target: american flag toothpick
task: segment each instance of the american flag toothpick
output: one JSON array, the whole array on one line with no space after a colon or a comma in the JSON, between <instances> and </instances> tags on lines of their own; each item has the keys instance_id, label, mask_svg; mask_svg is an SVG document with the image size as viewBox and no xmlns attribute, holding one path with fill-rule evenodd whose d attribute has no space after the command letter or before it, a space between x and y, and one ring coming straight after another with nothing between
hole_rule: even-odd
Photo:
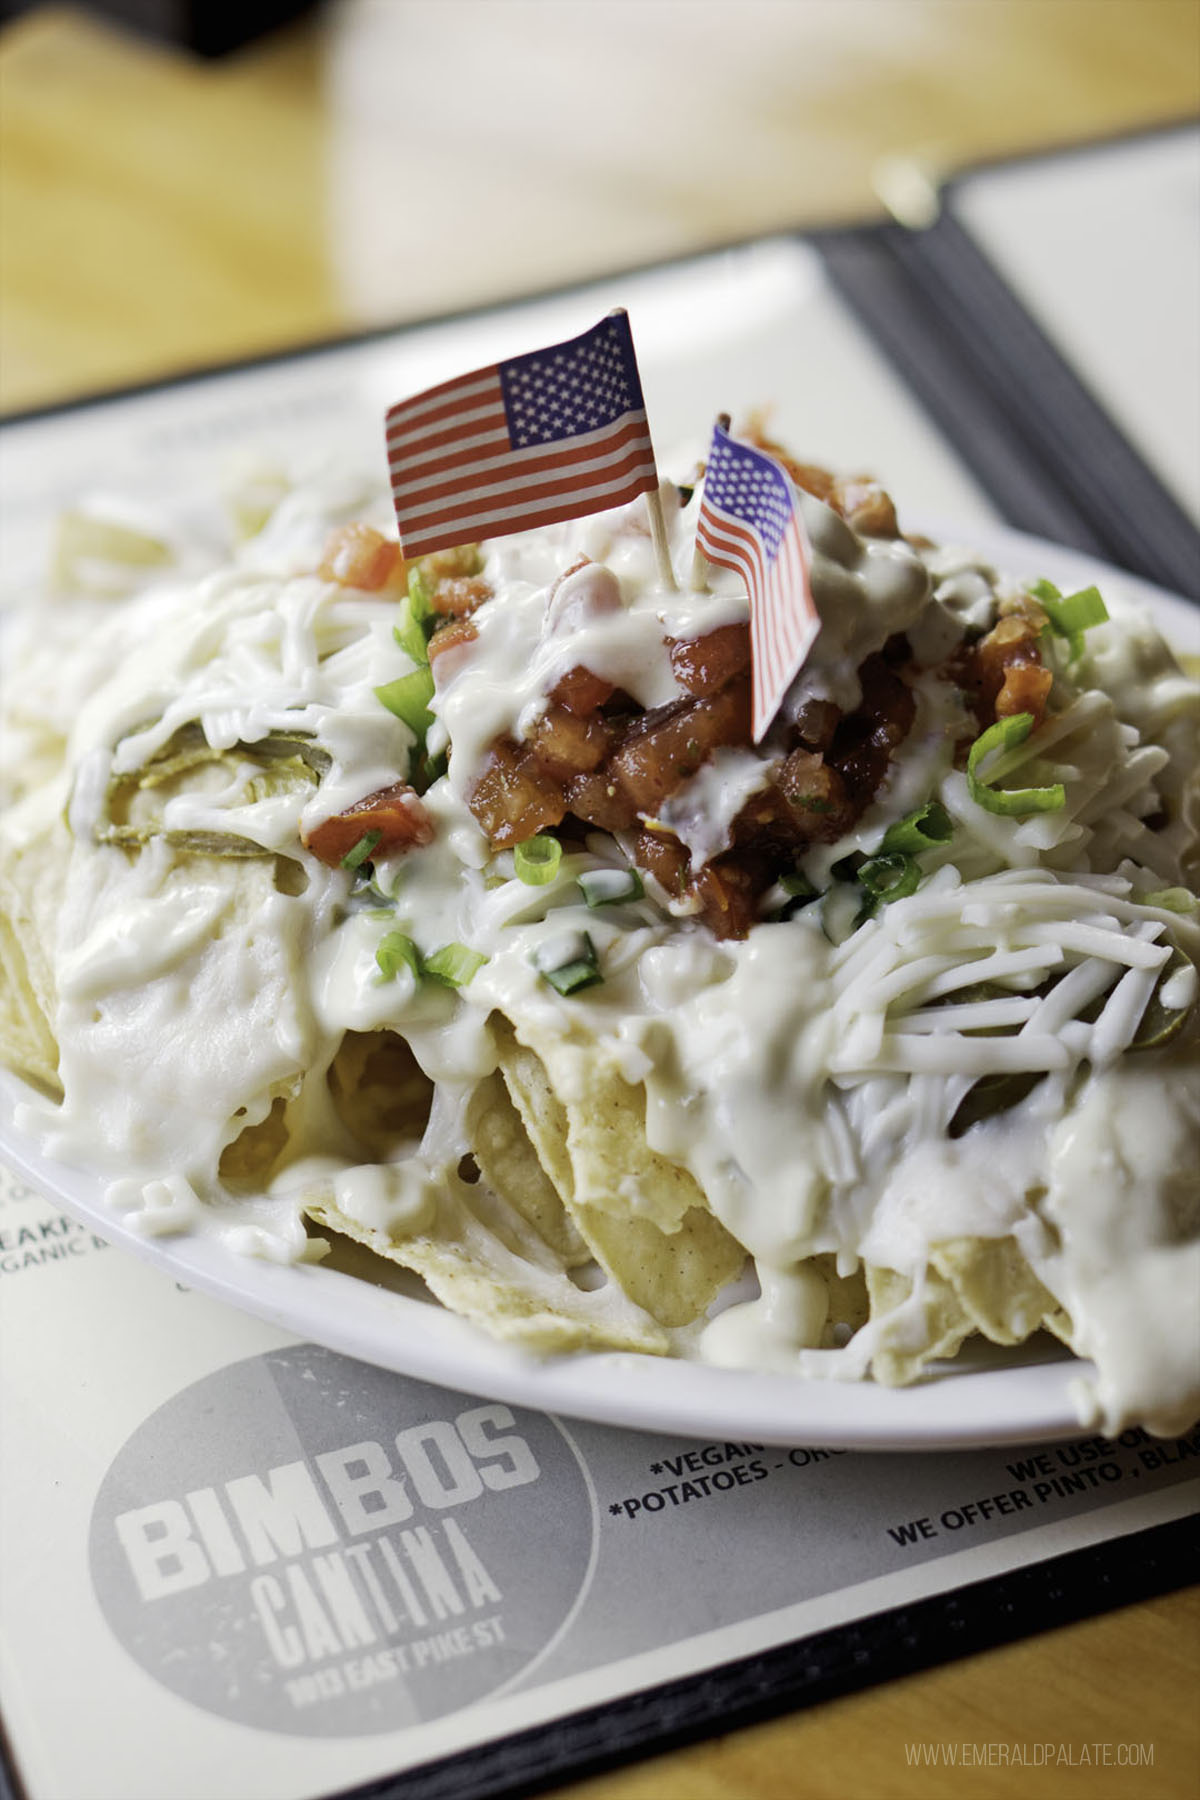
<instances>
[{"instance_id":1,"label":"american flag toothpick","mask_svg":"<svg viewBox=\"0 0 1200 1800\"><path fill-rule=\"evenodd\" d=\"M653 518L659 483L627 314L616 310L580 337L468 373L392 406L387 415L387 441L391 481L402 552L410 558L480 537L507 535L627 504L644 493Z\"/></svg>"},{"instance_id":2,"label":"american flag toothpick","mask_svg":"<svg viewBox=\"0 0 1200 1800\"><path fill-rule=\"evenodd\" d=\"M797 491L783 468L766 453L733 438L718 420L708 459L697 531L697 546L709 561L743 576L750 596L753 688L752 730L755 743L763 737L820 629L820 619L811 592L809 572L811 555Z\"/></svg>"}]
</instances>

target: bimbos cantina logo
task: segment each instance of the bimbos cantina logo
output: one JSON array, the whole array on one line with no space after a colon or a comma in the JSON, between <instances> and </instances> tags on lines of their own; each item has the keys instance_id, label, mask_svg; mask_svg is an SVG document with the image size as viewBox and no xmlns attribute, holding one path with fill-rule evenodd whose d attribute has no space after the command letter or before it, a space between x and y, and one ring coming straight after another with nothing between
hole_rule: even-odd
<instances>
[{"instance_id":1,"label":"bimbos cantina logo","mask_svg":"<svg viewBox=\"0 0 1200 1800\"><path fill-rule=\"evenodd\" d=\"M594 1552L595 1520L590 1485L571 1442L553 1419L411 1382L307 1345L234 1364L186 1390L149 1418L123 1448L101 1487L93 1513L89 1555L98 1599L117 1638L150 1675L199 1706L242 1723L304 1735L353 1735L391 1730L444 1714L494 1692L522 1673L554 1643L581 1599Z\"/></svg>"}]
</instances>

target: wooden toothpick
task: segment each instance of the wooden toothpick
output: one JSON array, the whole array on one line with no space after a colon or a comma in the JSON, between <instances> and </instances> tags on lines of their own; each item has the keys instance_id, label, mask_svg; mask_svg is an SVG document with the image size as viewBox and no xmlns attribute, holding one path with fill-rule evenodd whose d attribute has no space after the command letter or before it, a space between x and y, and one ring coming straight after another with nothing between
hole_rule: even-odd
<instances>
[{"instance_id":1,"label":"wooden toothpick","mask_svg":"<svg viewBox=\"0 0 1200 1800\"><path fill-rule=\"evenodd\" d=\"M647 491L645 496L650 527L660 582L668 591L678 591L670 555L660 492L658 488Z\"/></svg>"},{"instance_id":2,"label":"wooden toothpick","mask_svg":"<svg viewBox=\"0 0 1200 1800\"><path fill-rule=\"evenodd\" d=\"M689 584L690 592L708 592L709 563L697 543L693 557ZM728 432L731 425L731 416L727 411L717 414L716 424L724 431Z\"/></svg>"}]
</instances>

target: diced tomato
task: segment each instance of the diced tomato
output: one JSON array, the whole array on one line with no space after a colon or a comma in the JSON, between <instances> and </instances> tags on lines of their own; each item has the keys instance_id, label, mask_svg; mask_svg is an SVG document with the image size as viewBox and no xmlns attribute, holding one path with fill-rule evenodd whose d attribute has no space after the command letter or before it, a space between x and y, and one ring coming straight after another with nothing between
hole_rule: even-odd
<instances>
[{"instance_id":1,"label":"diced tomato","mask_svg":"<svg viewBox=\"0 0 1200 1800\"><path fill-rule=\"evenodd\" d=\"M700 902L702 919L719 939L744 938L756 920L760 896L770 884L771 875L753 859L745 860L732 854L716 859L701 869L690 884L689 890Z\"/></svg>"},{"instance_id":2,"label":"diced tomato","mask_svg":"<svg viewBox=\"0 0 1200 1800\"><path fill-rule=\"evenodd\" d=\"M858 671L863 695L859 707L840 721L826 759L840 774L853 804L853 818L860 816L884 778L893 753L910 730L916 712L913 690L888 664L881 654L869 656Z\"/></svg>"},{"instance_id":3,"label":"diced tomato","mask_svg":"<svg viewBox=\"0 0 1200 1800\"><path fill-rule=\"evenodd\" d=\"M713 698L680 700L646 713L631 726L610 766L641 812L653 816L665 799L683 782L693 776L716 748L726 745L750 743L750 682L745 677L737 679Z\"/></svg>"},{"instance_id":4,"label":"diced tomato","mask_svg":"<svg viewBox=\"0 0 1200 1800\"><path fill-rule=\"evenodd\" d=\"M689 877L690 859L688 851L673 832L644 830L638 833L634 848L634 861L657 880L671 898L676 899L684 892Z\"/></svg>"},{"instance_id":5,"label":"diced tomato","mask_svg":"<svg viewBox=\"0 0 1200 1800\"><path fill-rule=\"evenodd\" d=\"M606 721L599 716L581 717L560 706L551 706L536 723L527 741L529 750L541 768L561 779L596 769L611 748L612 732Z\"/></svg>"},{"instance_id":6,"label":"diced tomato","mask_svg":"<svg viewBox=\"0 0 1200 1800\"><path fill-rule=\"evenodd\" d=\"M582 717L595 712L609 700L615 691L613 684L594 674L580 664L568 671L551 690L550 698L570 712Z\"/></svg>"},{"instance_id":7,"label":"diced tomato","mask_svg":"<svg viewBox=\"0 0 1200 1800\"><path fill-rule=\"evenodd\" d=\"M1053 683L1053 673L1039 662L1015 662L1006 667L1003 683L995 702L996 719L1021 713L1030 713L1034 720L1034 728L1041 724Z\"/></svg>"},{"instance_id":8,"label":"diced tomato","mask_svg":"<svg viewBox=\"0 0 1200 1800\"><path fill-rule=\"evenodd\" d=\"M507 848L559 823L567 810L562 783L542 769L524 747L505 737L493 744L480 775L467 798L470 809L495 848Z\"/></svg>"},{"instance_id":9,"label":"diced tomato","mask_svg":"<svg viewBox=\"0 0 1200 1800\"><path fill-rule=\"evenodd\" d=\"M565 791L568 808L578 818L603 830L616 831L632 828L637 819L639 809L609 767L602 766L596 770L576 776L567 783Z\"/></svg>"},{"instance_id":10,"label":"diced tomato","mask_svg":"<svg viewBox=\"0 0 1200 1800\"><path fill-rule=\"evenodd\" d=\"M431 585L435 586L442 581L478 575L484 563L479 545L474 543L450 547L431 553L420 559L421 568Z\"/></svg>"},{"instance_id":11,"label":"diced tomato","mask_svg":"<svg viewBox=\"0 0 1200 1800\"><path fill-rule=\"evenodd\" d=\"M353 523L336 529L327 540L318 573L322 578L347 587L376 592L383 589L402 590L406 580L406 567L400 554L399 544L365 523Z\"/></svg>"},{"instance_id":12,"label":"diced tomato","mask_svg":"<svg viewBox=\"0 0 1200 1800\"><path fill-rule=\"evenodd\" d=\"M800 831L807 842L834 842L853 822L843 779L838 771L827 764L820 753L798 748L788 756L776 774L776 784L786 799Z\"/></svg>"},{"instance_id":13,"label":"diced tomato","mask_svg":"<svg viewBox=\"0 0 1200 1800\"><path fill-rule=\"evenodd\" d=\"M1046 622L1044 612L1030 601L1024 608L1005 614L985 637L959 654L953 665L953 675L969 693L980 724L986 728L997 718L1023 712L1032 713L1035 728L1041 723L1053 683L1052 673L1041 663L1040 634Z\"/></svg>"},{"instance_id":14,"label":"diced tomato","mask_svg":"<svg viewBox=\"0 0 1200 1800\"><path fill-rule=\"evenodd\" d=\"M686 692L696 697L710 697L751 666L750 628L746 623L734 623L695 638L668 640L671 667L677 681Z\"/></svg>"},{"instance_id":15,"label":"diced tomato","mask_svg":"<svg viewBox=\"0 0 1200 1800\"><path fill-rule=\"evenodd\" d=\"M836 480L830 498L835 509L841 513L853 530L863 536L893 539L900 534L894 503L880 483L872 477L861 476Z\"/></svg>"},{"instance_id":16,"label":"diced tomato","mask_svg":"<svg viewBox=\"0 0 1200 1800\"><path fill-rule=\"evenodd\" d=\"M444 685L455 677L460 669L469 647L478 637L477 627L467 619L458 619L441 626L429 640L428 649L429 664L436 685Z\"/></svg>"},{"instance_id":17,"label":"diced tomato","mask_svg":"<svg viewBox=\"0 0 1200 1800\"><path fill-rule=\"evenodd\" d=\"M452 618L460 618L468 616L491 597L493 591L489 583L480 576L468 576L454 575L438 580L432 591L431 605L438 614Z\"/></svg>"},{"instance_id":18,"label":"diced tomato","mask_svg":"<svg viewBox=\"0 0 1200 1800\"><path fill-rule=\"evenodd\" d=\"M830 744L842 715L838 706L829 700L807 699L799 706L792 722L792 729L795 737L804 747L816 750L826 750Z\"/></svg>"},{"instance_id":19,"label":"diced tomato","mask_svg":"<svg viewBox=\"0 0 1200 1800\"><path fill-rule=\"evenodd\" d=\"M377 831L381 834L372 855L383 855L413 846L422 846L432 841L434 830L432 819L414 790L405 783L397 783L368 795L348 809L321 822L303 841L318 859L330 867L338 867L345 856L367 835Z\"/></svg>"}]
</instances>

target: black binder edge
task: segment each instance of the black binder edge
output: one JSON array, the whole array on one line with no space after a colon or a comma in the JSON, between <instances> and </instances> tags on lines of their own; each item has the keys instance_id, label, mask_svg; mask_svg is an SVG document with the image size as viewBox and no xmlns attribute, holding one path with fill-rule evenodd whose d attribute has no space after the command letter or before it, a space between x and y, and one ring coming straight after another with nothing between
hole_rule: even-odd
<instances>
[{"instance_id":1,"label":"black binder edge","mask_svg":"<svg viewBox=\"0 0 1200 1800\"><path fill-rule=\"evenodd\" d=\"M521 1800L563 1783L774 1717L1193 1584L1200 1579L1200 1535L1189 1517L1075 1551L801 1639L700 1674L691 1675L449 1757L330 1796L328 1800Z\"/></svg>"},{"instance_id":2,"label":"black binder edge","mask_svg":"<svg viewBox=\"0 0 1200 1800\"><path fill-rule=\"evenodd\" d=\"M1093 554L1200 602L1200 531L1023 306L954 215L951 184L935 223L921 230L894 223L810 233L834 285L1012 526Z\"/></svg>"},{"instance_id":3,"label":"black binder edge","mask_svg":"<svg viewBox=\"0 0 1200 1800\"><path fill-rule=\"evenodd\" d=\"M828 1630L707 1671L683 1677L405 1771L328 1795L327 1800L523 1800L573 1780L732 1731L1200 1582L1200 1537L1194 1515L1089 1546ZM30 1800L10 1744L0 1727L0 1800Z\"/></svg>"},{"instance_id":4,"label":"black binder edge","mask_svg":"<svg viewBox=\"0 0 1200 1800\"><path fill-rule=\"evenodd\" d=\"M571 1780L701 1741L717 1730L729 1732L1003 1645L1194 1585L1200 1580L1200 1535L1193 1515L1067 1553L847 1624L596 1706L534 1728L327 1796L327 1800L523 1800ZM0 1800L30 1800L7 1737L0 1727Z\"/></svg>"}]
</instances>

